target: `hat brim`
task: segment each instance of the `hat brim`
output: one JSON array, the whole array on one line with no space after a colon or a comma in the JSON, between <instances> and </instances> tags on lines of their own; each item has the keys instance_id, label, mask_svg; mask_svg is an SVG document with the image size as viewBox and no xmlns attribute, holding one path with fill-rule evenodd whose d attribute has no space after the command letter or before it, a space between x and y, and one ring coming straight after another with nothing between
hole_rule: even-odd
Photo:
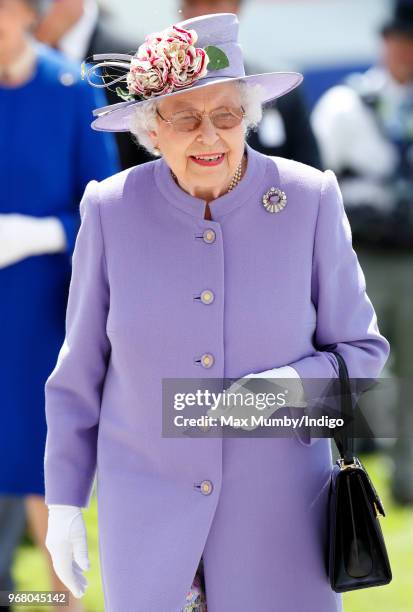
<instances>
[{"instance_id":1,"label":"hat brim","mask_svg":"<svg viewBox=\"0 0 413 612\"><path fill-rule=\"evenodd\" d=\"M242 81L252 85L261 85L264 90L264 98L261 102L265 103L288 93L298 86L303 81L303 75L296 72L272 72L238 77L215 78L197 85L194 85L182 90L163 95L146 100L123 102L106 106L93 110L93 115L97 117L91 124L92 128L97 131L116 132L126 132L130 131L130 122L136 107L151 101L179 95L183 93L221 83L225 83L238 81Z\"/></svg>"}]
</instances>

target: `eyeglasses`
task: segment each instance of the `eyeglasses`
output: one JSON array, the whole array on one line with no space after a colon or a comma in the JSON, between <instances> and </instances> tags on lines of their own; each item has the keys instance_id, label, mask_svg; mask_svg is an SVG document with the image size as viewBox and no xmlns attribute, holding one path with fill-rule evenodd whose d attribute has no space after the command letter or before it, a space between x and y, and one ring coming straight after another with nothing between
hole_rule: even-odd
<instances>
[{"instance_id":1,"label":"eyeglasses","mask_svg":"<svg viewBox=\"0 0 413 612\"><path fill-rule=\"evenodd\" d=\"M230 129L239 125L245 116L245 111L243 107L232 107L224 106L213 110L209 113L192 110L181 111L173 114L169 119L164 118L157 108L156 112L160 118L167 123L171 124L174 129L179 132L192 132L199 128L202 122L204 114L208 116L215 127L219 129Z\"/></svg>"}]
</instances>

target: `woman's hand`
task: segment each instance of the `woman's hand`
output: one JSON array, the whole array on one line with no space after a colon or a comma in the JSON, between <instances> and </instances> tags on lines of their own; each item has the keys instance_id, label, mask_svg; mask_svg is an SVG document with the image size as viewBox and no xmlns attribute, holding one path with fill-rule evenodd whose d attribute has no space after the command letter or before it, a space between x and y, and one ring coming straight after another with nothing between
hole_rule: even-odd
<instances>
[{"instance_id":1,"label":"woman's hand","mask_svg":"<svg viewBox=\"0 0 413 612\"><path fill-rule=\"evenodd\" d=\"M49 512L48 529L45 544L51 555L53 566L58 577L67 587L76 598L83 597L88 583L82 572L91 569L88 557L87 537L86 530L81 508L70 505L48 505Z\"/></svg>"},{"instance_id":2,"label":"woman's hand","mask_svg":"<svg viewBox=\"0 0 413 612\"><path fill-rule=\"evenodd\" d=\"M251 373L234 381L228 389L226 389L226 395L231 393L245 395L247 394L252 395L257 393L256 389L249 391L247 384L249 379L256 378L261 378L265 380L266 386L263 385L263 393L270 393L276 396L282 393L282 399L281 404L270 404L263 406L260 400L260 408L256 408L252 407L250 402L242 401L238 399L230 402L220 402L216 408L207 410L207 416L219 419L223 416L227 417L232 416L239 425L236 424L232 427L251 431L258 426L251 420L251 416L262 416L266 418L270 416L280 407L289 406L304 408L307 406L305 395L301 380L297 372L290 365L256 373Z\"/></svg>"},{"instance_id":3,"label":"woman's hand","mask_svg":"<svg viewBox=\"0 0 413 612\"><path fill-rule=\"evenodd\" d=\"M268 381L281 388L286 392L286 405L296 407L305 408L307 405L305 394L301 379L297 371L290 366L284 366L279 368L275 368L257 373L251 373L237 381L238 384L245 379L252 378L263 378ZM282 383L279 382L275 379L281 379Z\"/></svg>"}]
</instances>

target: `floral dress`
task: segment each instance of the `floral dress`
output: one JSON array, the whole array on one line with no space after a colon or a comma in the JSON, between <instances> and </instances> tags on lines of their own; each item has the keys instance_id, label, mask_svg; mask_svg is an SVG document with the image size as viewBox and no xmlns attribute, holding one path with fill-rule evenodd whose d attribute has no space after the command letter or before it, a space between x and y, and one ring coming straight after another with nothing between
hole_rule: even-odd
<instances>
[{"instance_id":1,"label":"floral dress","mask_svg":"<svg viewBox=\"0 0 413 612\"><path fill-rule=\"evenodd\" d=\"M207 609L205 593L205 587L203 567L203 560L201 556L201 559L191 587L186 596L185 603L182 612L207 612Z\"/></svg>"}]
</instances>

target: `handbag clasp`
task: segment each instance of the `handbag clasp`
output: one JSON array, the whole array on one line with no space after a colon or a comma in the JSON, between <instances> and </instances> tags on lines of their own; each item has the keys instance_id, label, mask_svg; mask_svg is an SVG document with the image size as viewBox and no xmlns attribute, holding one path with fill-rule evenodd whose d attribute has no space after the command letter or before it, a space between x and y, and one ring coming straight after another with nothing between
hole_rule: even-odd
<instances>
[{"instance_id":1,"label":"handbag clasp","mask_svg":"<svg viewBox=\"0 0 413 612\"><path fill-rule=\"evenodd\" d=\"M342 458L338 459L340 470L344 470L350 468L355 468L360 467L360 464L357 458L358 457L353 457L353 462L351 463L344 463L344 461Z\"/></svg>"}]
</instances>

